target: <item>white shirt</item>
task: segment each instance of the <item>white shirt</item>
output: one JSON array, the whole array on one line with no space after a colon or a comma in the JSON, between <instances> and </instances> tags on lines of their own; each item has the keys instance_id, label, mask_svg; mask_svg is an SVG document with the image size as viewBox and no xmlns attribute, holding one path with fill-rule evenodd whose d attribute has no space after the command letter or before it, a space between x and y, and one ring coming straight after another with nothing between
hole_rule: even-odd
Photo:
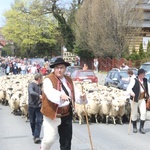
<instances>
[{"instance_id":1,"label":"white shirt","mask_svg":"<svg viewBox=\"0 0 150 150\"><path fill-rule=\"evenodd\" d=\"M133 93L132 87L133 88L135 84L135 78L133 78L135 77L131 78L130 82L127 88L127 94L130 95ZM150 93L150 83L148 82L147 81L148 89L148 93ZM141 93L145 91L144 90L140 84L140 91ZM142 85L143 85L143 82L140 81Z\"/></svg>"},{"instance_id":2,"label":"white shirt","mask_svg":"<svg viewBox=\"0 0 150 150\"><path fill-rule=\"evenodd\" d=\"M49 100L54 103L58 104L58 107L61 107L69 105L70 102L68 101L62 101L60 96L64 93L65 93L63 89L61 87L61 91L57 90L54 88L53 87L51 80L49 78L45 78L43 82L43 90L48 100ZM80 98L81 94L78 89L74 86L75 94L75 102L80 104L84 103ZM66 79L64 78L61 79L61 80L63 84L67 90L70 96L71 96L71 92L68 86L67 85ZM86 102L87 104L87 101Z\"/></svg>"}]
</instances>

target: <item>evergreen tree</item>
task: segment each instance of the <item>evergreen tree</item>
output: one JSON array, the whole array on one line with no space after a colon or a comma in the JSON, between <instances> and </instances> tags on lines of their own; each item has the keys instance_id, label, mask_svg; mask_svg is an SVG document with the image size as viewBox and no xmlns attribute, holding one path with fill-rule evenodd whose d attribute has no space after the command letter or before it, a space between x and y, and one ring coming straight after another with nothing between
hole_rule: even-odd
<instances>
[{"instance_id":1,"label":"evergreen tree","mask_svg":"<svg viewBox=\"0 0 150 150\"><path fill-rule=\"evenodd\" d=\"M141 59L143 59L145 55L144 52L143 48L143 44L141 42L139 49L139 55Z\"/></svg>"}]
</instances>

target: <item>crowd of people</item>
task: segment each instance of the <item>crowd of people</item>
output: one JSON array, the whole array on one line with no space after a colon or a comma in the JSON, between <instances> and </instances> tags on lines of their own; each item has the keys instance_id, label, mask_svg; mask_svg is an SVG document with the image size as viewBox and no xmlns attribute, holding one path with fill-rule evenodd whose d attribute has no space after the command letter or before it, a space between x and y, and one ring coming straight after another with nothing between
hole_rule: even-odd
<instances>
[{"instance_id":1,"label":"crowd of people","mask_svg":"<svg viewBox=\"0 0 150 150\"><path fill-rule=\"evenodd\" d=\"M24 59L11 57L6 57L8 58L4 58L0 61L1 73L5 73L6 75L15 74L13 75L20 74L31 74L42 73L40 74L45 75L49 73L50 73L49 61L47 61L47 60L42 63L38 62L39 61L31 62L32 61L25 58Z\"/></svg>"}]
</instances>

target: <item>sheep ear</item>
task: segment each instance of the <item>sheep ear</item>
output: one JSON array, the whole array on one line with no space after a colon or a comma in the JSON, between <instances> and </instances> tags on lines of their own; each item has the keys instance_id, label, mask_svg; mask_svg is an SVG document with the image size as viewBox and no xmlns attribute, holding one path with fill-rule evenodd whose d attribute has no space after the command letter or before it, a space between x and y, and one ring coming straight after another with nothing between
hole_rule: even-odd
<instances>
[{"instance_id":1,"label":"sheep ear","mask_svg":"<svg viewBox=\"0 0 150 150\"><path fill-rule=\"evenodd\" d=\"M8 90L13 90L13 88L8 88Z\"/></svg>"}]
</instances>

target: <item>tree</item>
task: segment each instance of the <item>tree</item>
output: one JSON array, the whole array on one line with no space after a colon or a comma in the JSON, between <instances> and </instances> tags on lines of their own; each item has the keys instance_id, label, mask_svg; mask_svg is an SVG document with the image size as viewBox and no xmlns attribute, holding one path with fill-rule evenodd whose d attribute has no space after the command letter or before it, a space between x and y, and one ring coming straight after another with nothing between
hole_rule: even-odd
<instances>
[{"instance_id":1,"label":"tree","mask_svg":"<svg viewBox=\"0 0 150 150\"><path fill-rule=\"evenodd\" d=\"M76 17L76 26L75 30L76 44L83 48L81 49L87 49L94 53L95 56L107 56L109 55L113 57L122 57L127 49L130 41L134 35L138 34L141 29L140 27L139 27L142 20L142 11L141 9L137 9L137 4L140 0L128 0L124 1L118 0L96 0L90 1L92 0L86 0L86 2L85 0L78 11L77 10ZM138 27L134 26L138 24Z\"/></svg>"},{"instance_id":2,"label":"tree","mask_svg":"<svg viewBox=\"0 0 150 150\"><path fill-rule=\"evenodd\" d=\"M145 55L143 48L143 44L141 42L139 49L139 55L141 59L143 59Z\"/></svg>"},{"instance_id":3,"label":"tree","mask_svg":"<svg viewBox=\"0 0 150 150\"><path fill-rule=\"evenodd\" d=\"M57 25L56 23L50 15L45 15L40 13L39 8L41 7L37 7L37 9L34 9L37 1L33 1L28 7L25 2L19 2L15 1L17 2L11 7L11 9L5 12L4 15L6 18L6 24L3 28L2 32L4 36L5 36L7 40L11 40L17 44L20 48L21 52L20 55L25 55L28 57L37 55L37 50L36 52L37 45L43 44L54 45L56 44L56 39L59 35L59 33L57 30ZM44 53L43 51L43 55L45 55Z\"/></svg>"}]
</instances>

